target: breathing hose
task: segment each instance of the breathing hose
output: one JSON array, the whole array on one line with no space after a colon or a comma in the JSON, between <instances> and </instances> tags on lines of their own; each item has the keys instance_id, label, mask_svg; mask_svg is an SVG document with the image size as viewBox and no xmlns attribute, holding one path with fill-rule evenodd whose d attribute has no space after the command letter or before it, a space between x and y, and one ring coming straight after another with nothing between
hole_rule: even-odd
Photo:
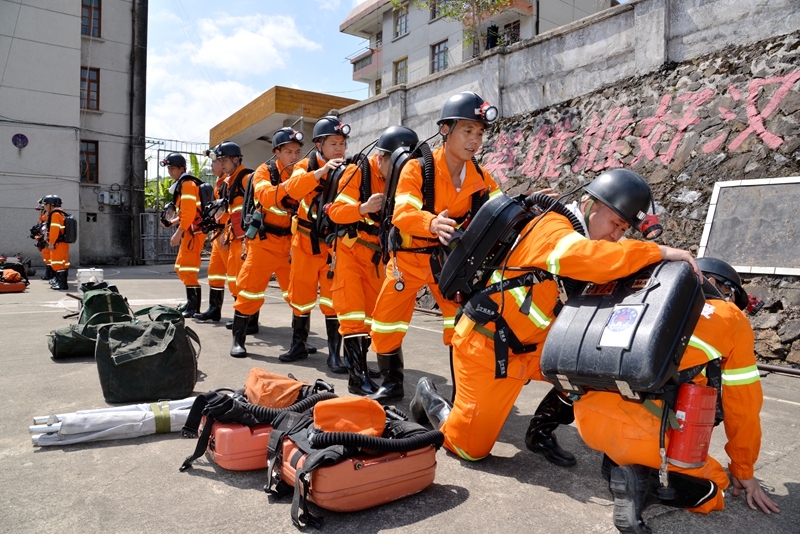
<instances>
[{"instance_id":1,"label":"breathing hose","mask_svg":"<svg viewBox=\"0 0 800 534\"><path fill-rule=\"evenodd\" d=\"M281 413L286 412L292 412L301 413L306 411L320 401L331 399L338 398L336 394L328 392L323 392L312 395L290 406L283 408L272 408L256 405L243 401L244 408L251 413L262 423L271 424L274 419Z\"/></svg>"},{"instance_id":2,"label":"breathing hose","mask_svg":"<svg viewBox=\"0 0 800 534\"><path fill-rule=\"evenodd\" d=\"M369 436L363 434L347 432L321 432L309 437L314 448L324 448L334 445L341 445L359 448L381 453L398 452L408 452L432 445L438 448L442 446L444 441L444 436L441 431L435 430L407 438L391 439Z\"/></svg>"}]
</instances>

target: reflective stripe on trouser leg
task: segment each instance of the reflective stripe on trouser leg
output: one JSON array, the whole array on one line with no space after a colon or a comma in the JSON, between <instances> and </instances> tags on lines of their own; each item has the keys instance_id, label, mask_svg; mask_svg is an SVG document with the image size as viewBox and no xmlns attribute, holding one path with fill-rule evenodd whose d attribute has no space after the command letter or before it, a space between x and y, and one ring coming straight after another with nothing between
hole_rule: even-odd
<instances>
[{"instance_id":1,"label":"reflective stripe on trouser leg","mask_svg":"<svg viewBox=\"0 0 800 534\"><path fill-rule=\"evenodd\" d=\"M50 249L50 264L52 269L56 272L69 269L70 265L69 258L69 244L62 242L56 244L54 249Z\"/></svg>"},{"instance_id":2,"label":"reflective stripe on trouser leg","mask_svg":"<svg viewBox=\"0 0 800 534\"><path fill-rule=\"evenodd\" d=\"M618 393L608 392L589 392L573 404L576 425L583 440L590 448L603 452L615 462L622 465L633 464L643 465L656 469L660 468L659 443L660 421L641 405L622 401ZM722 490L730 486L729 478L717 460L708 455L704 465L697 468L681 468L668 463L669 470L712 481L716 483L720 490L716 497L699 507L689 509L696 512L704 513L725 508ZM669 433L666 438L669 445Z\"/></svg>"},{"instance_id":3,"label":"reflective stripe on trouser leg","mask_svg":"<svg viewBox=\"0 0 800 534\"><path fill-rule=\"evenodd\" d=\"M332 280L328 279L329 266L327 262L328 253L323 253L316 255L306 253L298 247L293 247L289 286L288 288L289 302L297 316L310 313L316 305L318 287L319 295L320 310L327 316L335 315L332 305L331 290Z\"/></svg>"},{"instance_id":4,"label":"reflective stripe on trouser leg","mask_svg":"<svg viewBox=\"0 0 800 534\"><path fill-rule=\"evenodd\" d=\"M227 280L227 268L228 250L221 250L217 238L213 243L207 272L208 282L210 287L219 288L224 288Z\"/></svg>"},{"instance_id":5,"label":"reflective stripe on trouser leg","mask_svg":"<svg viewBox=\"0 0 800 534\"><path fill-rule=\"evenodd\" d=\"M227 281L229 290L233 296L238 296L238 288L236 281L239 271L244 261L241 257L242 253L242 239L238 240L233 240L229 246L229 252L227 266Z\"/></svg>"},{"instance_id":6,"label":"reflective stripe on trouser leg","mask_svg":"<svg viewBox=\"0 0 800 534\"><path fill-rule=\"evenodd\" d=\"M187 232L182 237L178 254L174 268L183 284L188 287L195 287L199 286L198 272L200 271L202 246L205 239L205 234L198 234L192 235Z\"/></svg>"},{"instance_id":7,"label":"reflective stripe on trouser leg","mask_svg":"<svg viewBox=\"0 0 800 534\"><path fill-rule=\"evenodd\" d=\"M392 275L391 265L386 268L386 275L376 302L370 334L372 341L372 350L378 353L388 353L401 346L412 317L418 290L427 282L414 276L412 271L403 274L405 287L402 291L398 291L395 286L396 281Z\"/></svg>"},{"instance_id":8,"label":"reflective stripe on trouser leg","mask_svg":"<svg viewBox=\"0 0 800 534\"><path fill-rule=\"evenodd\" d=\"M288 284L289 265L288 238L280 238L286 240L282 251L280 242L272 243L265 240L248 240L247 247L247 256L240 269L236 281L239 292L238 297L234 305L234 309L245 315L254 315L263 304L265 292L273 272L275 272L277 277Z\"/></svg>"},{"instance_id":9,"label":"reflective stripe on trouser leg","mask_svg":"<svg viewBox=\"0 0 800 534\"><path fill-rule=\"evenodd\" d=\"M383 269L380 270L381 276L377 276L375 266L372 262L373 251L367 247L356 243L350 249L341 244L338 248L336 268L332 287L333 307L336 311L340 324L340 331L345 335L360 333L369 333L376 302L382 285L383 277Z\"/></svg>"},{"instance_id":10,"label":"reflective stripe on trouser leg","mask_svg":"<svg viewBox=\"0 0 800 534\"><path fill-rule=\"evenodd\" d=\"M481 335L474 331L465 338L458 338L453 347L453 364L456 383L456 395L454 404L448 417L441 429L445 436L445 447L464 459L473 461L482 459L489 454L527 378L514 377L511 373L506 379L494 380L494 348L488 344L488 338L472 337ZM475 351L470 354L463 350Z\"/></svg>"}]
</instances>

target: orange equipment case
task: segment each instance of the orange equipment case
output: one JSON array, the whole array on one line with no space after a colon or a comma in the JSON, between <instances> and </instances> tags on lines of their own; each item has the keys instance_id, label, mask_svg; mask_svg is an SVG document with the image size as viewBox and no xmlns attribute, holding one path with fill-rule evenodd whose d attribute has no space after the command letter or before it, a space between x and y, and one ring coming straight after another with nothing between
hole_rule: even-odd
<instances>
[{"instance_id":1,"label":"orange equipment case","mask_svg":"<svg viewBox=\"0 0 800 534\"><path fill-rule=\"evenodd\" d=\"M251 427L236 423L222 423L214 422L212 429L212 433L207 452L209 459L224 469L235 471L249 471L267 468L267 448L269 437L273 427L268 424L262 424Z\"/></svg>"},{"instance_id":2,"label":"orange equipment case","mask_svg":"<svg viewBox=\"0 0 800 534\"><path fill-rule=\"evenodd\" d=\"M312 472L308 496L310 500L322 508L333 511L342 512L359 511L406 497L427 488L434 481L436 468L436 448L431 445L405 453L387 453L379 455L358 454L333 465L320 467ZM281 479L292 487L295 485L296 471L302 467L307 456L288 438L283 440L283 460L281 468Z\"/></svg>"}]
</instances>

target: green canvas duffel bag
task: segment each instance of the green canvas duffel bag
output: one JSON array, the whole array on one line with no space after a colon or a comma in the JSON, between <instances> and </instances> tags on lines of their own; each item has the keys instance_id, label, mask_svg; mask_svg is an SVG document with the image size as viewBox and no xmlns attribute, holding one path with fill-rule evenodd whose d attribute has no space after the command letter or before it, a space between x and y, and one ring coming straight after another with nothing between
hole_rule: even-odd
<instances>
[{"instance_id":1,"label":"green canvas duffel bag","mask_svg":"<svg viewBox=\"0 0 800 534\"><path fill-rule=\"evenodd\" d=\"M51 331L47 336L47 343L53 359L62 359L84 357L94 357L97 332L99 322L108 323L109 319L124 322L133 321L131 314L108 311L102 311L87 319L85 323L74 324Z\"/></svg>"},{"instance_id":2,"label":"green canvas duffel bag","mask_svg":"<svg viewBox=\"0 0 800 534\"><path fill-rule=\"evenodd\" d=\"M104 325L98 328L95 356L101 387L106 401L112 403L141 402L184 398L191 395L197 380L197 359L201 348L199 338L193 330L185 325L182 315L180 319L134 323L115 323Z\"/></svg>"}]
</instances>

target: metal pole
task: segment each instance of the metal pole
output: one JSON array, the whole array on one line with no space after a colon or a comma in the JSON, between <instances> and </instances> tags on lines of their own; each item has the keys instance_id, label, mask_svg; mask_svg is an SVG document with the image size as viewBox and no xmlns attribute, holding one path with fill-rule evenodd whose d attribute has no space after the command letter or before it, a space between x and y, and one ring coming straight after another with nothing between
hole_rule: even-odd
<instances>
[{"instance_id":1,"label":"metal pole","mask_svg":"<svg viewBox=\"0 0 800 534\"><path fill-rule=\"evenodd\" d=\"M800 370L792 367L785 366L781 366L766 364L757 364L757 368L762 371L770 372L779 373L800 377Z\"/></svg>"}]
</instances>

